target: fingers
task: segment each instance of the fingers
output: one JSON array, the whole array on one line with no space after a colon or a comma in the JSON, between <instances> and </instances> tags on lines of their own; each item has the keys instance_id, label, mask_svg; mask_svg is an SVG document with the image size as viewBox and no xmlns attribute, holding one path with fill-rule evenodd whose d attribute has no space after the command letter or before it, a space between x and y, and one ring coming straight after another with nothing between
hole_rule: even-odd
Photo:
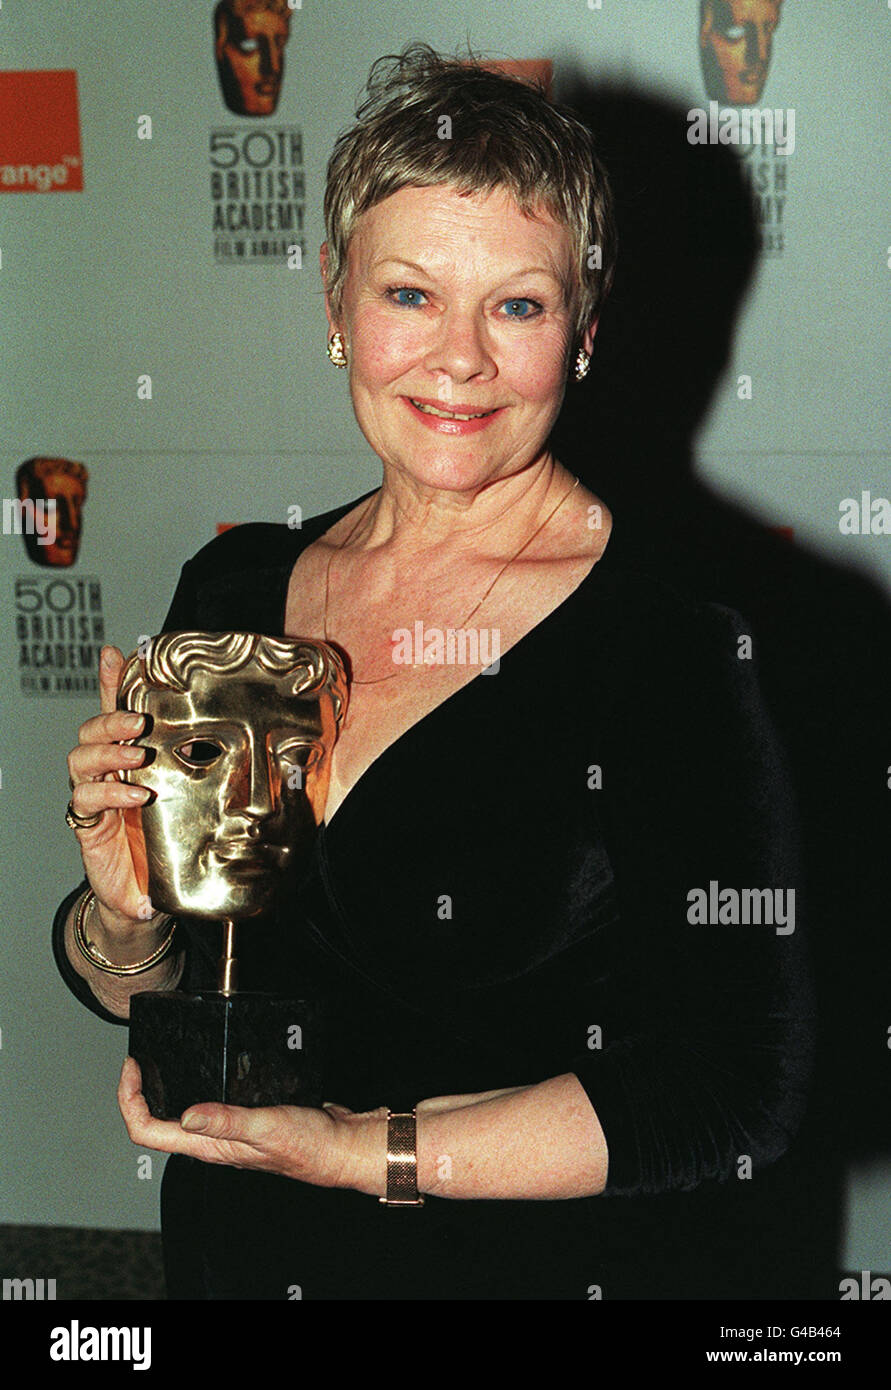
<instances>
[{"instance_id":1,"label":"fingers","mask_svg":"<svg viewBox=\"0 0 891 1390\"><path fill-rule=\"evenodd\" d=\"M105 714L111 714L116 709L117 690L121 670L125 662L122 651L111 645L102 647L99 668L100 698L101 711Z\"/></svg>"},{"instance_id":2,"label":"fingers","mask_svg":"<svg viewBox=\"0 0 891 1390\"><path fill-rule=\"evenodd\" d=\"M147 788L132 786L122 782L99 780L83 782L76 784L71 794L71 802L74 812L83 817L89 817L106 810L125 810L144 804L151 794ZM79 836L97 827L91 827L75 831Z\"/></svg>"},{"instance_id":3,"label":"fingers","mask_svg":"<svg viewBox=\"0 0 891 1390\"><path fill-rule=\"evenodd\" d=\"M207 1103L189 1108L179 1122L160 1120L152 1116L141 1090L141 1071L136 1060L128 1056L123 1065L117 1092L118 1104L131 1140L162 1151L185 1153L211 1162L234 1161L231 1157L223 1158L223 1150L216 1151L208 1140L228 1140L262 1148L278 1125L279 1115L267 1108L252 1109L213 1103Z\"/></svg>"},{"instance_id":4,"label":"fingers","mask_svg":"<svg viewBox=\"0 0 891 1390\"><path fill-rule=\"evenodd\" d=\"M70 784L73 789L80 783L98 781L104 778L117 779L120 773L144 765L146 753L143 748L131 747L121 741L135 739L144 728L145 715L123 711L95 716L85 722L79 729L79 745L69 753L67 760Z\"/></svg>"},{"instance_id":5,"label":"fingers","mask_svg":"<svg viewBox=\"0 0 891 1390\"><path fill-rule=\"evenodd\" d=\"M349 1122L364 1122L370 1119L386 1119L388 1115L388 1107L382 1106L362 1112L356 1112L341 1104L327 1101L322 1103L322 1109L337 1119Z\"/></svg>"},{"instance_id":6,"label":"fingers","mask_svg":"<svg viewBox=\"0 0 891 1390\"><path fill-rule=\"evenodd\" d=\"M119 678L124 662L123 654L114 646L103 646L100 658L99 677L100 681L101 713L80 725L78 746L68 756L69 781L73 790L79 783L100 780L142 765L146 757L145 750L126 746L125 741L134 739L145 729L145 715L116 709L116 695Z\"/></svg>"},{"instance_id":7,"label":"fingers","mask_svg":"<svg viewBox=\"0 0 891 1390\"><path fill-rule=\"evenodd\" d=\"M517 1086L477 1093L463 1095L431 1097L418 1102L416 1109L417 1113L433 1114L462 1108L502 1097L517 1092L527 1090L529 1086Z\"/></svg>"},{"instance_id":8,"label":"fingers","mask_svg":"<svg viewBox=\"0 0 891 1390\"><path fill-rule=\"evenodd\" d=\"M146 755L144 748L112 741L109 737L100 741L81 744L68 755L67 763L71 784L75 787L78 783L99 780L108 773L115 773L142 766ZM97 721L117 720L118 716L98 716ZM124 731L123 737L134 737L133 729ZM135 716L140 722L144 716ZM120 725L116 723L115 728L120 730Z\"/></svg>"},{"instance_id":9,"label":"fingers","mask_svg":"<svg viewBox=\"0 0 891 1390\"><path fill-rule=\"evenodd\" d=\"M330 1123L317 1109L287 1106L248 1108L209 1102L189 1107L178 1122L152 1118L141 1090L140 1068L133 1058L125 1059L118 1088L118 1104L132 1142L164 1152L184 1154L205 1162L280 1174L325 1186L337 1186L343 1165L342 1156L332 1150L328 1130ZM193 1121L204 1118L205 1126L199 1129Z\"/></svg>"},{"instance_id":10,"label":"fingers","mask_svg":"<svg viewBox=\"0 0 891 1390\"><path fill-rule=\"evenodd\" d=\"M176 1136L181 1133L179 1123L157 1120L151 1114L141 1090L141 1073L138 1063L129 1055L124 1062L117 1091L118 1104L130 1139L135 1143L164 1152L174 1152Z\"/></svg>"},{"instance_id":11,"label":"fingers","mask_svg":"<svg viewBox=\"0 0 891 1390\"><path fill-rule=\"evenodd\" d=\"M181 1116L180 1123L183 1130L200 1134L208 1138L236 1140L244 1143L262 1145L270 1136L270 1107L249 1108L215 1103L203 1103L191 1107Z\"/></svg>"},{"instance_id":12,"label":"fingers","mask_svg":"<svg viewBox=\"0 0 891 1390\"><path fill-rule=\"evenodd\" d=\"M144 728L145 714L125 711L116 711L111 713L94 716L84 722L79 729L80 744L110 743L114 741L133 738Z\"/></svg>"}]
</instances>

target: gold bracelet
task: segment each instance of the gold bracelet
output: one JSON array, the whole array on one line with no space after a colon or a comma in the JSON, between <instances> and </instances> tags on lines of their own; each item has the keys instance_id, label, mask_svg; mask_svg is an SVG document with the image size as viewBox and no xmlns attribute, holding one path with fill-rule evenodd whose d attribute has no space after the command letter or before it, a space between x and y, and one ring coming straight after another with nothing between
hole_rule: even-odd
<instances>
[{"instance_id":1,"label":"gold bracelet","mask_svg":"<svg viewBox=\"0 0 891 1390\"><path fill-rule=\"evenodd\" d=\"M96 898L93 890L89 889L77 907L74 920L74 934L75 942L80 953L91 965L102 972L118 976L133 976L144 972L159 963L170 950L176 927L176 921L172 919L172 924L168 935L157 949L147 958L131 965L117 965L107 959L85 935L84 926L87 912Z\"/></svg>"},{"instance_id":2,"label":"gold bracelet","mask_svg":"<svg viewBox=\"0 0 891 1390\"><path fill-rule=\"evenodd\" d=\"M417 1191L416 1112L404 1113L394 1113L388 1110L387 1141L387 1194L378 1201L389 1206L410 1206L419 1207L424 1205L424 1196Z\"/></svg>"}]
</instances>

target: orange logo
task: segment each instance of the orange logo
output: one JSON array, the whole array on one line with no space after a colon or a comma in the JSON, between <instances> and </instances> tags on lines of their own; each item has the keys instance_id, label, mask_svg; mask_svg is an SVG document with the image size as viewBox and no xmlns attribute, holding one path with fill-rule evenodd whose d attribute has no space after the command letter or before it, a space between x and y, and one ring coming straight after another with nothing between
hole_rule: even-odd
<instances>
[{"instance_id":1,"label":"orange logo","mask_svg":"<svg viewBox=\"0 0 891 1390\"><path fill-rule=\"evenodd\" d=\"M83 179L77 91L77 73L73 70L0 72L0 193L41 193L83 191Z\"/></svg>"}]
</instances>

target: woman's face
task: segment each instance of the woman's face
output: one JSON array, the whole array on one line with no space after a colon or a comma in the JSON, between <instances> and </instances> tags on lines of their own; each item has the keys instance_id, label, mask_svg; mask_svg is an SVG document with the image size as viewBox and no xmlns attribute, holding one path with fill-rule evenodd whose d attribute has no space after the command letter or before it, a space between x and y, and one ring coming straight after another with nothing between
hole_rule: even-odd
<instances>
[{"instance_id":1,"label":"woman's face","mask_svg":"<svg viewBox=\"0 0 891 1390\"><path fill-rule=\"evenodd\" d=\"M425 486L449 490L475 489L494 479L513 475L542 456L563 398L571 352L575 304L566 300L566 285L571 282L571 241L568 231L543 213L540 220L527 219L505 190L464 197L448 186L405 187L361 216L349 244L342 322L328 321L344 334L353 404L360 429L385 466ZM431 415L413 401L455 415L495 412L469 422ZM593 329L584 343L590 353Z\"/></svg>"}]
</instances>

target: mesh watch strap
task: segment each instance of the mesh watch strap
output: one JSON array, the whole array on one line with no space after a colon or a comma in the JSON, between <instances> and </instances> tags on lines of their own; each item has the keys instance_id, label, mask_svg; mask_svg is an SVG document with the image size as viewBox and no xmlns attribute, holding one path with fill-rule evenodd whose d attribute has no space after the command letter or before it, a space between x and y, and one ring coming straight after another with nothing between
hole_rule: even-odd
<instances>
[{"instance_id":1,"label":"mesh watch strap","mask_svg":"<svg viewBox=\"0 0 891 1390\"><path fill-rule=\"evenodd\" d=\"M410 1113L394 1113L388 1110L387 1141L387 1195L378 1199L382 1203L392 1206L424 1206L424 1197L418 1193L417 1184L416 1118L414 1110Z\"/></svg>"}]
</instances>

